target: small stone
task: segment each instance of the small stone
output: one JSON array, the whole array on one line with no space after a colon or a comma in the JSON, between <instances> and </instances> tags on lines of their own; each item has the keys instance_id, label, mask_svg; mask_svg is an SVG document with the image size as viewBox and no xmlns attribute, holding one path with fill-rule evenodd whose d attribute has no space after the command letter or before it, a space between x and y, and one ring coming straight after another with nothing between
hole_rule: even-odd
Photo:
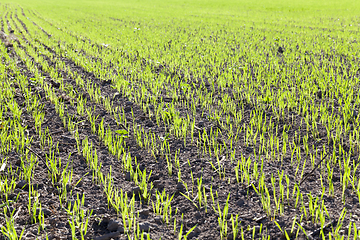
<instances>
[{"instance_id":1,"label":"small stone","mask_svg":"<svg viewBox=\"0 0 360 240\"><path fill-rule=\"evenodd\" d=\"M143 171L147 168L146 167L144 164L140 164L139 167L140 170ZM139 159L138 156L137 159ZM140 159L141 159L141 158L140 157Z\"/></svg>"},{"instance_id":2,"label":"small stone","mask_svg":"<svg viewBox=\"0 0 360 240\"><path fill-rule=\"evenodd\" d=\"M17 198L17 194L13 193L12 193L8 195L8 199L11 200L15 200Z\"/></svg>"},{"instance_id":3,"label":"small stone","mask_svg":"<svg viewBox=\"0 0 360 240\"><path fill-rule=\"evenodd\" d=\"M108 224L107 229L112 232L112 231L116 231L120 226L122 226L120 222L117 220L110 220Z\"/></svg>"},{"instance_id":4,"label":"small stone","mask_svg":"<svg viewBox=\"0 0 360 240\"><path fill-rule=\"evenodd\" d=\"M332 180L334 181L332 182L336 182L340 181L340 177L338 176L333 176Z\"/></svg>"},{"instance_id":5,"label":"small stone","mask_svg":"<svg viewBox=\"0 0 360 240\"><path fill-rule=\"evenodd\" d=\"M136 186L137 187L133 187L131 190L131 193L134 194L139 194L140 192L140 187Z\"/></svg>"},{"instance_id":6,"label":"small stone","mask_svg":"<svg viewBox=\"0 0 360 240\"><path fill-rule=\"evenodd\" d=\"M185 188L184 184L182 182L178 182L176 188L178 190L184 190Z\"/></svg>"},{"instance_id":7,"label":"small stone","mask_svg":"<svg viewBox=\"0 0 360 240\"><path fill-rule=\"evenodd\" d=\"M160 224L164 223L163 222L163 221L162 217L158 217L160 216L154 218L155 223Z\"/></svg>"},{"instance_id":8,"label":"small stone","mask_svg":"<svg viewBox=\"0 0 360 240\"><path fill-rule=\"evenodd\" d=\"M38 190L43 188L44 186L45 185L41 183L39 184L35 183L37 184L33 184L32 186L34 190Z\"/></svg>"},{"instance_id":9,"label":"small stone","mask_svg":"<svg viewBox=\"0 0 360 240\"><path fill-rule=\"evenodd\" d=\"M253 148L249 147L246 147L246 151L249 153L252 153L253 152Z\"/></svg>"},{"instance_id":10,"label":"small stone","mask_svg":"<svg viewBox=\"0 0 360 240\"><path fill-rule=\"evenodd\" d=\"M14 162L15 165L17 166L21 166L22 161L21 160L20 158L16 158Z\"/></svg>"},{"instance_id":11,"label":"small stone","mask_svg":"<svg viewBox=\"0 0 360 240\"><path fill-rule=\"evenodd\" d=\"M128 106L124 108L124 110L126 113L131 111L132 108L129 106Z\"/></svg>"},{"instance_id":12,"label":"small stone","mask_svg":"<svg viewBox=\"0 0 360 240\"><path fill-rule=\"evenodd\" d=\"M26 180L22 180L18 182L16 186L16 188L25 189L28 187L28 182Z\"/></svg>"},{"instance_id":13,"label":"small stone","mask_svg":"<svg viewBox=\"0 0 360 240\"><path fill-rule=\"evenodd\" d=\"M70 144L76 144L76 142L75 138L70 137L66 136L61 136L62 141Z\"/></svg>"},{"instance_id":14,"label":"small stone","mask_svg":"<svg viewBox=\"0 0 360 240\"><path fill-rule=\"evenodd\" d=\"M148 216L150 214L150 210L148 209L143 209L138 211L139 215L143 215Z\"/></svg>"},{"instance_id":15,"label":"small stone","mask_svg":"<svg viewBox=\"0 0 360 240\"><path fill-rule=\"evenodd\" d=\"M155 188L162 189L164 187L161 180L156 180L152 182L154 183L153 184Z\"/></svg>"},{"instance_id":16,"label":"small stone","mask_svg":"<svg viewBox=\"0 0 360 240\"><path fill-rule=\"evenodd\" d=\"M185 213L187 210L188 209L184 206L183 206L179 208L178 207L178 211L181 213ZM209 210L210 210L210 209L209 208Z\"/></svg>"},{"instance_id":17,"label":"small stone","mask_svg":"<svg viewBox=\"0 0 360 240\"><path fill-rule=\"evenodd\" d=\"M125 177L126 182L127 181L131 181L131 173L130 172L126 172Z\"/></svg>"},{"instance_id":18,"label":"small stone","mask_svg":"<svg viewBox=\"0 0 360 240\"><path fill-rule=\"evenodd\" d=\"M117 227L117 232L124 233L125 231L123 225L119 225L118 229Z\"/></svg>"},{"instance_id":19,"label":"small stone","mask_svg":"<svg viewBox=\"0 0 360 240\"><path fill-rule=\"evenodd\" d=\"M146 124L146 127L150 127L149 128L154 126L154 123L152 121L148 121Z\"/></svg>"},{"instance_id":20,"label":"small stone","mask_svg":"<svg viewBox=\"0 0 360 240\"><path fill-rule=\"evenodd\" d=\"M198 236L201 232L200 228L198 226L196 227L195 227L193 231L188 234L188 238L192 238Z\"/></svg>"},{"instance_id":21,"label":"small stone","mask_svg":"<svg viewBox=\"0 0 360 240\"><path fill-rule=\"evenodd\" d=\"M150 231L151 225L150 227L150 223L146 222L142 223L140 223L139 226L140 231L142 231L146 232Z\"/></svg>"},{"instance_id":22,"label":"small stone","mask_svg":"<svg viewBox=\"0 0 360 240\"><path fill-rule=\"evenodd\" d=\"M104 214L106 211L107 210L103 207L99 207L101 208L98 208L94 210L94 214Z\"/></svg>"},{"instance_id":23,"label":"small stone","mask_svg":"<svg viewBox=\"0 0 360 240\"><path fill-rule=\"evenodd\" d=\"M239 199L236 203L236 205L240 207L244 205L245 203L245 201L243 199Z\"/></svg>"},{"instance_id":24,"label":"small stone","mask_svg":"<svg viewBox=\"0 0 360 240\"><path fill-rule=\"evenodd\" d=\"M58 88L60 87L60 83L56 82L52 80L49 82L51 83L53 87Z\"/></svg>"}]
</instances>

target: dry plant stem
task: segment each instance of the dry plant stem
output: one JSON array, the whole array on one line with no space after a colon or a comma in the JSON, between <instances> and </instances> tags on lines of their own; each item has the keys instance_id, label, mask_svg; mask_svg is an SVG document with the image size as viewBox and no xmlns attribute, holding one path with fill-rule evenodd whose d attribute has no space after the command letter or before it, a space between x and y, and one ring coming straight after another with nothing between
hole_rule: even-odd
<instances>
[{"instance_id":1,"label":"dry plant stem","mask_svg":"<svg viewBox=\"0 0 360 240\"><path fill-rule=\"evenodd\" d=\"M45 165L50 172L51 170L46 163L46 161L36 152L29 147L27 146L25 146L28 150L35 154Z\"/></svg>"},{"instance_id":2,"label":"dry plant stem","mask_svg":"<svg viewBox=\"0 0 360 240\"><path fill-rule=\"evenodd\" d=\"M312 240L314 240L316 237L316 235L319 235L322 229L323 230L324 230L330 227L331 226L335 225L337 222L337 220L332 220L332 221L328 223L321 228L316 229L316 230L309 234L308 235L307 237Z\"/></svg>"},{"instance_id":3,"label":"dry plant stem","mask_svg":"<svg viewBox=\"0 0 360 240\"><path fill-rule=\"evenodd\" d=\"M56 115L56 112L55 112L41 125L44 126Z\"/></svg>"},{"instance_id":4,"label":"dry plant stem","mask_svg":"<svg viewBox=\"0 0 360 240\"><path fill-rule=\"evenodd\" d=\"M300 186L308 177L309 176L313 173L322 162L322 161L326 159L326 158L329 154L331 152L327 152L327 153L319 162L312 170L313 171L311 171L304 176L300 182L299 185Z\"/></svg>"}]
</instances>

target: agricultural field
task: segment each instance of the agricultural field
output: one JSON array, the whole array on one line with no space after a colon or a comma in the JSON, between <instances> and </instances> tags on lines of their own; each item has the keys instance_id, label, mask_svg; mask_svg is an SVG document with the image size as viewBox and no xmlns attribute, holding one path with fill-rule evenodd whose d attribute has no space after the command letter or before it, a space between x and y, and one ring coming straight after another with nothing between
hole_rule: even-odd
<instances>
[{"instance_id":1,"label":"agricultural field","mask_svg":"<svg viewBox=\"0 0 360 240\"><path fill-rule=\"evenodd\" d=\"M222 239L360 239L360 30L360 5L351 0L335 1L247 1L194 0L82 1L0 0L0 231L0 240L35 239L92 239L99 240L122 239Z\"/></svg>"}]
</instances>

